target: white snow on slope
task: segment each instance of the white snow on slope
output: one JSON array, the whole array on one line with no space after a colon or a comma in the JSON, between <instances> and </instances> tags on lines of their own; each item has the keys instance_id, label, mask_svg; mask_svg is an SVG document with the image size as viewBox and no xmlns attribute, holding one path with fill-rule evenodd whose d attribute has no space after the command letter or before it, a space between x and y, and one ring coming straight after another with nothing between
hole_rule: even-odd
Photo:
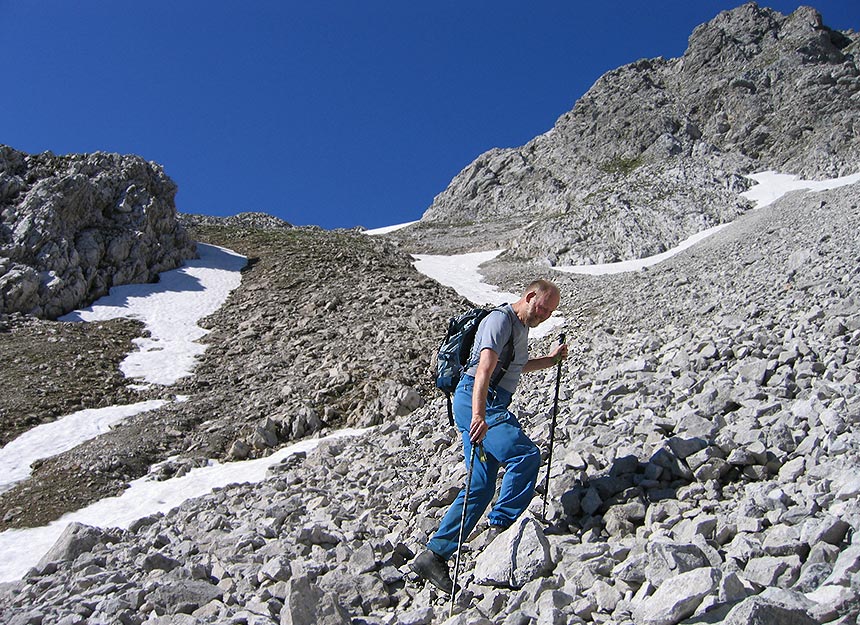
<instances>
[{"instance_id":1,"label":"white snow on slope","mask_svg":"<svg viewBox=\"0 0 860 625\"><path fill-rule=\"evenodd\" d=\"M29 430L0 449L0 493L5 492L17 482L25 479L30 475L32 462L57 455L110 430L113 425L126 418L155 409L168 402L157 400L152 400L128 405L78 411L50 423L43 424Z\"/></svg>"},{"instance_id":2,"label":"white snow on slope","mask_svg":"<svg viewBox=\"0 0 860 625\"><path fill-rule=\"evenodd\" d=\"M413 224L418 223L418 221L411 221L400 224L372 229L365 230L363 233L372 236L385 234L404 228Z\"/></svg>"},{"instance_id":3,"label":"white snow on slope","mask_svg":"<svg viewBox=\"0 0 860 625\"><path fill-rule=\"evenodd\" d=\"M755 209L760 209L774 202L789 192L800 190L819 191L836 188L860 181L860 173L835 179L820 181L798 180L796 176L776 173L771 170L747 176L758 183L740 195L752 201ZM557 271L587 275L607 275L640 270L657 264L676 255L724 228L730 224L721 224L693 235L674 248L660 254L645 258L602 264L565 266L552 267Z\"/></svg>"},{"instance_id":4,"label":"white snow on slope","mask_svg":"<svg viewBox=\"0 0 860 625\"><path fill-rule=\"evenodd\" d=\"M554 266L553 269L560 272L587 275L608 275L641 270L641 269L655 265L674 256L726 227L729 224L721 224L695 234L681 242L678 246L659 254L644 258L608 263L585 265Z\"/></svg>"},{"instance_id":5,"label":"white snow on slope","mask_svg":"<svg viewBox=\"0 0 860 625\"><path fill-rule=\"evenodd\" d=\"M444 285L452 288L476 305L513 303L519 299L521 295L499 291L496 286L485 283L479 269L480 265L493 259L505 250L491 251L448 256L442 255L413 255L415 267L418 271ZM564 325L565 317L554 315L537 327L529 330L529 339L540 338L552 334L554 330Z\"/></svg>"},{"instance_id":6,"label":"white snow on slope","mask_svg":"<svg viewBox=\"0 0 860 625\"><path fill-rule=\"evenodd\" d=\"M63 317L62 321L90 321L123 317L141 320L152 337L136 341L144 348L127 356L121 367L127 377L138 376L152 384L171 384L192 371L197 357L206 347L194 341L207 333L196 324L200 319L218 309L241 280L240 271L247 259L228 250L198 243L199 259L187 261L181 268L161 273L157 283L113 287L108 295L98 300L88 309L73 312ZM53 456L103 433L121 420L167 403L162 401L149 401L130 405L80 411L28 431L0 449L0 492L29 475L31 463L35 460ZM0 534L0 581L16 579L37 562L74 516L68 515L46 527L29 530L8 530ZM133 487L125 492L120 507L125 513L137 519L157 511L151 498L139 496ZM97 507L87 523L107 527L111 515ZM163 493L171 491L196 496L197 491L190 487L176 489L167 482L158 482ZM180 495L158 497L159 505L175 506L183 500ZM232 474L231 481L240 481ZM236 471L242 472L238 462Z\"/></svg>"},{"instance_id":7,"label":"white snow on slope","mask_svg":"<svg viewBox=\"0 0 860 625\"><path fill-rule=\"evenodd\" d=\"M415 268L421 273L444 285L452 288L459 294L477 305L511 303L519 299L518 295L499 291L497 287L483 282L483 278L479 270L480 265L497 257L505 250L492 251L462 254L458 255L431 255L419 254L413 255Z\"/></svg>"},{"instance_id":8,"label":"white snow on slope","mask_svg":"<svg viewBox=\"0 0 860 625\"><path fill-rule=\"evenodd\" d=\"M112 288L109 294L95 302L91 307L61 316L60 321L96 321L122 317L142 320L151 336L133 339L140 349L129 354L120 366L126 377L142 380L150 384L170 385L180 378L191 374L197 357L205 351L205 346L197 341L209 332L198 325L200 319L215 312L241 281L240 269L246 264L246 258L228 250L210 245L198 244L199 259L189 260L180 268L159 274L159 283L127 285Z\"/></svg>"},{"instance_id":9,"label":"white snow on slope","mask_svg":"<svg viewBox=\"0 0 860 625\"><path fill-rule=\"evenodd\" d=\"M797 176L777 173L773 171L767 171L751 175L747 177L758 183L740 195L754 202L756 209L764 207L776 201L789 192L801 190L816 192L832 189L860 182L860 173L833 179L818 181L799 180Z\"/></svg>"},{"instance_id":10,"label":"white snow on slope","mask_svg":"<svg viewBox=\"0 0 860 625\"><path fill-rule=\"evenodd\" d=\"M75 512L67 514L46 526L36 528L7 530L0 534L0 582L19 579L40 560L56 541L64 529L73 521L93 526L127 528L133 521L158 512L166 512L191 498L204 495L219 487L234 483L253 483L263 480L269 467L280 462L289 455L313 450L321 441L362 434L365 430L344 429L324 438L303 441L281 449L268 457L241 462L224 463L210 462L209 466L193 469L181 477L158 481L144 477L134 481L120 496L107 498Z\"/></svg>"}]
</instances>

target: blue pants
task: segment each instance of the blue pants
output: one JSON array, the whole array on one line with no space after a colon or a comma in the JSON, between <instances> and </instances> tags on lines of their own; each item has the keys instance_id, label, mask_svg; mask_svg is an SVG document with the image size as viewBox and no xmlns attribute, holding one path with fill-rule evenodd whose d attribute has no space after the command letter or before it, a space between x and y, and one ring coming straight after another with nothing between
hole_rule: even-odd
<instances>
[{"instance_id":1,"label":"blue pants","mask_svg":"<svg viewBox=\"0 0 860 625\"><path fill-rule=\"evenodd\" d=\"M508 409L512 395L502 388L488 393L486 419L489 429L483 441L486 461L482 463L476 450L467 505L463 537L467 537L475 527L495 494L496 480L500 466L506 467L498 498L487 518L491 525L509 526L526 510L533 497L541 460L540 452L536 446L525 434L516 418ZM435 534L427 544L427 548L446 560L457 551L465 491L463 488L448 510ZM456 389L453 400L453 409L457 427L462 436L467 471L472 447L469 435L474 377L464 376Z\"/></svg>"}]
</instances>

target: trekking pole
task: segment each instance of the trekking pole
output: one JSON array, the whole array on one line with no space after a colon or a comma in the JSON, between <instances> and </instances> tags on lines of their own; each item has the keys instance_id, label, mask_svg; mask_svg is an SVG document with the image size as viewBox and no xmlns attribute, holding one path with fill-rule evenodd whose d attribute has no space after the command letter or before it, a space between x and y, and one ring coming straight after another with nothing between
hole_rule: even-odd
<instances>
[{"instance_id":1,"label":"trekking pole","mask_svg":"<svg viewBox=\"0 0 860 625\"><path fill-rule=\"evenodd\" d=\"M466 479L465 491L461 516L458 538L458 544L455 561L455 565L453 583L449 613L449 619L453 614L454 606L457 589L457 585L460 563L462 545L467 512L468 499L470 491L472 472L475 455L475 449L481 444L473 444L471 448ZM483 457L483 448L479 454Z\"/></svg>"},{"instance_id":2,"label":"trekking pole","mask_svg":"<svg viewBox=\"0 0 860 625\"><path fill-rule=\"evenodd\" d=\"M553 414L551 424L547 465L541 518L546 522L546 510L549 491L549 487L554 441L557 419L559 394L562 366L562 362L560 358L557 364L555 390L554 397ZM565 335L563 332L559 337L559 345L564 345L565 341Z\"/></svg>"}]
</instances>

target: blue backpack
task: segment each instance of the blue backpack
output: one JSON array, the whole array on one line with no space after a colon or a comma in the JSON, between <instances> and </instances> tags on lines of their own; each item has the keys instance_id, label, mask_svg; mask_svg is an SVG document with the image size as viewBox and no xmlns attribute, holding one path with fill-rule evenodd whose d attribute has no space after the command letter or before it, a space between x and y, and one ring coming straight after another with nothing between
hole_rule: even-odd
<instances>
[{"instance_id":1,"label":"blue backpack","mask_svg":"<svg viewBox=\"0 0 860 625\"><path fill-rule=\"evenodd\" d=\"M451 398L465 370L474 363L468 362L478 327L485 317L494 311L501 310L501 306L493 308L473 308L449 320L448 329L437 353L435 385L446 394L449 423L454 424ZM493 377L489 386L495 387L504 375L513 359L512 336L500 359L502 366Z\"/></svg>"}]
</instances>

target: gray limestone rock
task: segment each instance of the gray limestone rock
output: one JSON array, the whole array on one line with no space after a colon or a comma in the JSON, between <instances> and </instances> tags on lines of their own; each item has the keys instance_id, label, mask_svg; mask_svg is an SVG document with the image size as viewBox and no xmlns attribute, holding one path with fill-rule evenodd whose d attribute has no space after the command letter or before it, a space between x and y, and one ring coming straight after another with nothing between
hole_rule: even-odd
<instances>
[{"instance_id":1,"label":"gray limestone rock","mask_svg":"<svg viewBox=\"0 0 860 625\"><path fill-rule=\"evenodd\" d=\"M74 522L68 525L51 548L41 558L37 567L40 568L54 562L63 561L73 561L81 555L90 551L98 544L105 542L105 534L101 529L80 523Z\"/></svg>"},{"instance_id":2,"label":"gray limestone rock","mask_svg":"<svg viewBox=\"0 0 860 625\"><path fill-rule=\"evenodd\" d=\"M305 576L287 581L286 594L283 607L280 613L280 625L348 625L351 621L349 614L340 604L336 597L330 593L322 591L317 585L312 583Z\"/></svg>"},{"instance_id":3,"label":"gray limestone rock","mask_svg":"<svg viewBox=\"0 0 860 625\"><path fill-rule=\"evenodd\" d=\"M514 588L520 588L530 581L547 573L553 566L550 547L541 527L535 519L523 517L503 533L476 558L474 574L476 581L481 584Z\"/></svg>"},{"instance_id":4,"label":"gray limestone rock","mask_svg":"<svg viewBox=\"0 0 860 625\"><path fill-rule=\"evenodd\" d=\"M645 569L645 574L648 581L657 588L667 579L709 565L708 559L699 547L693 544L658 541L647 544L648 563Z\"/></svg>"},{"instance_id":5,"label":"gray limestone rock","mask_svg":"<svg viewBox=\"0 0 860 625\"><path fill-rule=\"evenodd\" d=\"M749 184L743 177L748 171L773 169L816 177L853 173L860 156L860 145L850 130L860 79L854 48L857 35L830 30L816 11L805 7L787 16L751 3L723 13L694 31L683 57L643 59L604 74L549 130L521 147L488 150L458 174L427 210L418 224L392 234L416 251L432 252L508 248L507 256L551 265L599 263L654 255L672 247L691 234L733 219L749 209L737 194ZM791 251L790 271L803 272L813 251L802 247ZM479 242L471 235L476 222L481 224Z\"/></svg>"},{"instance_id":6,"label":"gray limestone rock","mask_svg":"<svg viewBox=\"0 0 860 625\"><path fill-rule=\"evenodd\" d=\"M176 220L174 201L176 186L157 164L145 162L141 157L101 153L82 155L56 156L50 153L28 155L0 145L0 255L5 261L0 269L0 313L19 312L52 319L85 305L106 294L111 286L153 281L159 272L174 268L197 253L194 244Z\"/></svg>"},{"instance_id":7,"label":"gray limestone rock","mask_svg":"<svg viewBox=\"0 0 860 625\"><path fill-rule=\"evenodd\" d=\"M719 569L705 567L691 570L666 579L660 585L655 593L636 606L634 611L635 621L644 625L673 625L693 614L704 598L717 591L722 575Z\"/></svg>"},{"instance_id":8,"label":"gray limestone rock","mask_svg":"<svg viewBox=\"0 0 860 625\"><path fill-rule=\"evenodd\" d=\"M721 622L725 625L814 625L821 622L816 619L805 610L797 607L791 608L785 607L779 604L757 596L753 596L746 599L730 610Z\"/></svg>"}]
</instances>

